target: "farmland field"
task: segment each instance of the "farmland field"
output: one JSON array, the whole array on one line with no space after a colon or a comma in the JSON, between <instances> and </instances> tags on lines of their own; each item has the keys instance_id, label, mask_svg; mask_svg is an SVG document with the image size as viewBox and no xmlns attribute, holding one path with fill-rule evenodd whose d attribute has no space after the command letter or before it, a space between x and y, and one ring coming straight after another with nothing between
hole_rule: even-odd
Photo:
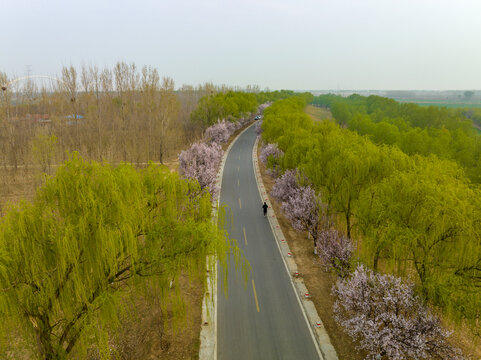
<instances>
[{"instance_id":1,"label":"farmland field","mask_svg":"<svg viewBox=\"0 0 481 360\"><path fill-rule=\"evenodd\" d=\"M317 107L316 106L308 105L304 110L313 120L317 121L321 121L327 119L332 119L332 115L329 109Z\"/></svg>"},{"instance_id":2,"label":"farmland field","mask_svg":"<svg viewBox=\"0 0 481 360\"><path fill-rule=\"evenodd\" d=\"M403 99L393 99L401 103L413 103L418 105L427 107L430 106L442 107L451 108L481 108L481 101L469 102L458 101L450 100L438 100L440 101L432 100L423 100L415 99L411 100Z\"/></svg>"}]
</instances>

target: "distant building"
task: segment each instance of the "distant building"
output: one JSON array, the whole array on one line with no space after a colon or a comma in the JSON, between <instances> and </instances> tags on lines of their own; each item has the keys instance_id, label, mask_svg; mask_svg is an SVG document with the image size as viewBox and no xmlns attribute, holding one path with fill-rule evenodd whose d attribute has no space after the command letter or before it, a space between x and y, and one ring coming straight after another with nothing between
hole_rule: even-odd
<instances>
[{"instance_id":1,"label":"distant building","mask_svg":"<svg viewBox=\"0 0 481 360\"><path fill-rule=\"evenodd\" d=\"M83 120L84 118L84 116L77 114L73 115L69 115L65 116L65 119L67 119L67 125L74 125Z\"/></svg>"},{"instance_id":2,"label":"distant building","mask_svg":"<svg viewBox=\"0 0 481 360\"><path fill-rule=\"evenodd\" d=\"M46 124L51 122L50 115L48 114L41 114L35 113L37 114L26 114L25 116L19 117L15 117L11 118L12 121L17 122L25 122L31 124Z\"/></svg>"}]
</instances>

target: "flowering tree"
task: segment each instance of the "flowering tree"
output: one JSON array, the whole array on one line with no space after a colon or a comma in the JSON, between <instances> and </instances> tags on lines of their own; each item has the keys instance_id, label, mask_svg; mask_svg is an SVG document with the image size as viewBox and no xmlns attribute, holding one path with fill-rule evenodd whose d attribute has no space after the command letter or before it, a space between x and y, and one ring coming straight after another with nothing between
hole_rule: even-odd
<instances>
[{"instance_id":1,"label":"flowering tree","mask_svg":"<svg viewBox=\"0 0 481 360\"><path fill-rule=\"evenodd\" d=\"M269 157L278 158L280 158L284 153L279 149L278 148L277 144L267 144L261 148L260 156L259 156L262 163L266 165Z\"/></svg>"},{"instance_id":2,"label":"flowering tree","mask_svg":"<svg viewBox=\"0 0 481 360\"><path fill-rule=\"evenodd\" d=\"M239 128L245 126L250 121L249 117L242 117L238 119Z\"/></svg>"},{"instance_id":3,"label":"flowering tree","mask_svg":"<svg viewBox=\"0 0 481 360\"><path fill-rule=\"evenodd\" d=\"M232 123L221 120L223 121L213 125L206 129L205 133L205 137L208 143L214 143L221 144L227 142L234 131L233 126L228 125Z\"/></svg>"},{"instance_id":4,"label":"flowering tree","mask_svg":"<svg viewBox=\"0 0 481 360\"><path fill-rule=\"evenodd\" d=\"M238 124L234 122L228 121L226 121L226 125L231 135L238 129Z\"/></svg>"},{"instance_id":5,"label":"flowering tree","mask_svg":"<svg viewBox=\"0 0 481 360\"><path fill-rule=\"evenodd\" d=\"M277 199L283 202L287 201L290 196L294 194L295 190L299 189L299 186L297 182L296 176L297 170L296 169L292 170L288 170L284 172L284 174L279 177L275 180L275 183L271 192L271 195Z\"/></svg>"},{"instance_id":6,"label":"flowering tree","mask_svg":"<svg viewBox=\"0 0 481 360\"><path fill-rule=\"evenodd\" d=\"M196 179L199 182L201 189L209 188L209 192L213 195L217 191L215 183L216 180L217 168L223 156L223 151L220 145L215 142L209 145L204 143L195 143L187 150L181 152L179 156L179 168L180 174L186 178Z\"/></svg>"},{"instance_id":7,"label":"flowering tree","mask_svg":"<svg viewBox=\"0 0 481 360\"><path fill-rule=\"evenodd\" d=\"M317 253L323 263L328 269L332 267L340 277L344 277L349 274L351 267L351 259L353 251L353 245L351 241L348 237L340 235L337 230L323 230L319 232L316 243Z\"/></svg>"},{"instance_id":8,"label":"flowering tree","mask_svg":"<svg viewBox=\"0 0 481 360\"><path fill-rule=\"evenodd\" d=\"M462 359L460 352L449 345L447 341L449 333L441 327L439 319L432 314L428 310L415 295L413 284L403 284L400 278L390 275L377 274L361 265L357 267L352 276L346 279L339 279L333 291L337 298L334 308L336 319L351 336L359 341L359 347L369 352L367 359L391 359L395 360L408 359Z\"/></svg>"},{"instance_id":9,"label":"flowering tree","mask_svg":"<svg viewBox=\"0 0 481 360\"><path fill-rule=\"evenodd\" d=\"M278 149L277 144L267 144L261 148L260 155L259 157L262 163L268 167L267 173L273 177L277 177L279 173L279 160L284 154L282 150Z\"/></svg>"},{"instance_id":10,"label":"flowering tree","mask_svg":"<svg viewBox=\"0 0 481 360\"><path fill-rule=\"evenodd\" d=\"M264 103L258 106L258 113L263 113L264 110L272 104L272 102L268 102Z\"/></svg>"},{"instance_id":11,"label":"flowering tree","mask_svg":"<svg viewBox=\"0 0 481 360\"><path fill-rule=\"evenodd\" d=\"M260 120L259 119L256 123L255 128L257 136L260 136L262 132L262 121Z\"/></svg>"},{"instance_id":12,"label":"flowering tree","mask_svg":"<svg viewBox=\"0 0 481 360\"><path fill-rule=\"evenodd\" d=\"M282 203L282 209L286 216L291 222L292 226L299 231L308 231L314 240L314 247L317 236L318 229L320 222L319 208L315 191L309 186L304 186L294 190L292 195L286 201Z\"/></svg>"}]
</instances>

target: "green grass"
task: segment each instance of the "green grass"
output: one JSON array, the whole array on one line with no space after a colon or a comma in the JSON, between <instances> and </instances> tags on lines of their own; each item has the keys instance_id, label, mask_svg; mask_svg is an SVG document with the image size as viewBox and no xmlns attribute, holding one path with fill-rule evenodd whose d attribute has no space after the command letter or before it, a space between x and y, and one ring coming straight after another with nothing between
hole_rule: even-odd
<instances>
[{"instance_id":1,"label":"green grass","mask_svg":"<svg viewBox=\"0 0 481 360\"><path fill-rule=\"evenodd\" d=\"M308 115L315 121L321 121L325 119L332 119L332 115L329 109L321 108L310 105L307 105L305 109L304 108L304 112Z\"/></svg>"},{"instance_id":2,"label":"green grass","mask_svg":"<svg viewBox=\"0 0 481 360\"><path fill-rule=\"evenodd\" d=\"M438 100L440 101L432 100L420 100L418 99L414 100L398 99L394 99L401 103L412 103L416 104L420 106L431 106L451 108L481 108L481 101L473 102L467 102L451 100Z\"/></svg>"}]
</instances>

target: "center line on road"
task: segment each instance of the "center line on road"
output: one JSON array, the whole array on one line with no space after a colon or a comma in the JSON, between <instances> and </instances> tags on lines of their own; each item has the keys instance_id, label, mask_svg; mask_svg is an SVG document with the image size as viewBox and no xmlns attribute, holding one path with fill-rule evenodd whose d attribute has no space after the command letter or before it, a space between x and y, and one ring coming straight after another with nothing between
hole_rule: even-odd
<instances>
[{"instance_id":1,"label":"center line on road","mask_svg":"<svg viewBox=\"0 0 481 360\"><path fill-rule=\"evenodd\" d=\"M260 312L259 303L258 305L258 300L257 296L256 291L254 280L252 280L253 291L254 293L255 300L257 311L258 312Z\"/></svg>"},{"instance_id":2,"label":"center line on road","mask_svg":"<svg viewBox=\"0 0 481 360\"><path fill-rule=\"evenodd\" d=\"M247 240L246 236L245 227L243 227L243 231L245 243L246 246L247 244Z\"/></svg>"},{"instance_id":3,"label":"center line on road","mask_svg":"<svg viewBox=\"0 0 481 360\"><path fill-rule=\"evenodd\" d=\"M239 200L239 208L242 208L241 201L240 197L238 200Z\"/></svg>"},{"instance_id":4,"label":"center line on road","mask_svg":"<svg viewBox=\"0 0 481 360\"><path fill-rule=\"evenodd\" d=\"M240 182L238 178L237 185L240 186Z\"/></svg>"}]
</instances>

